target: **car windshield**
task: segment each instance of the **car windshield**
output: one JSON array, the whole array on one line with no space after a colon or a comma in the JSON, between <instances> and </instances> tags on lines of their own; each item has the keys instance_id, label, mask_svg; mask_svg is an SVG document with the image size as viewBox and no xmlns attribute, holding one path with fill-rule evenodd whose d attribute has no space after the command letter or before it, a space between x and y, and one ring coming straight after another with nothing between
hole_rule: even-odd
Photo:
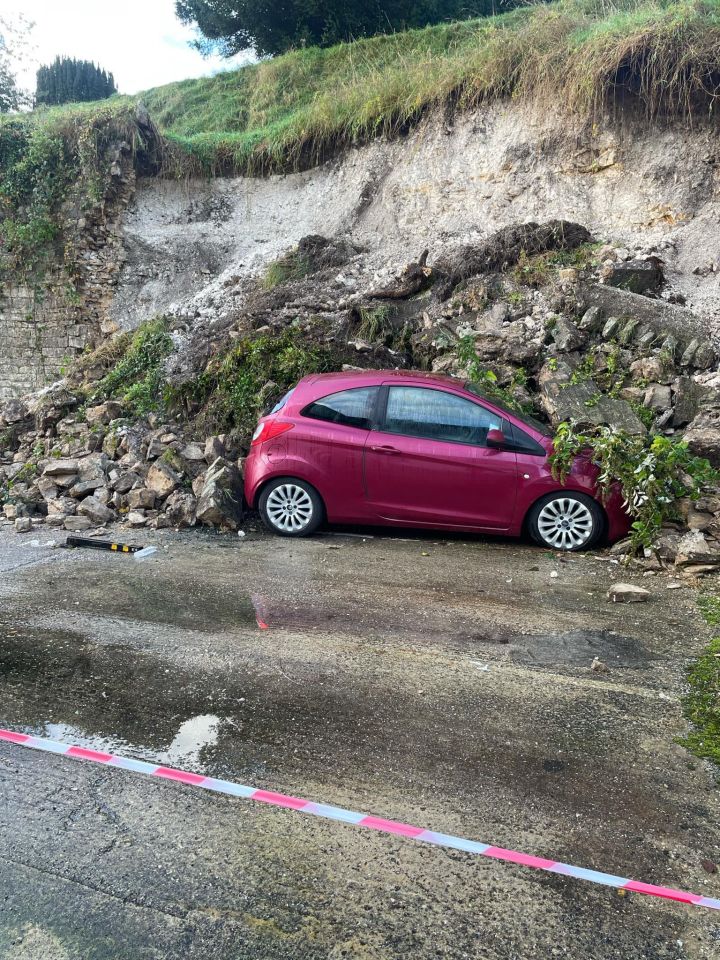
<instances>
[{"instance_id":1,"label":"car windshield","mask_svg":"<svg viewBox=\"0 0 720 960\"><path fill-rule=\"evenodd\" d=\"M478 385L471 382L465 382L465 388L470 392L508 414L544 436L551 437L552 433L546 425L529 415L510 408L497 400L496 398L488 395L480 389Z\"/></svg>"}]
</instances>

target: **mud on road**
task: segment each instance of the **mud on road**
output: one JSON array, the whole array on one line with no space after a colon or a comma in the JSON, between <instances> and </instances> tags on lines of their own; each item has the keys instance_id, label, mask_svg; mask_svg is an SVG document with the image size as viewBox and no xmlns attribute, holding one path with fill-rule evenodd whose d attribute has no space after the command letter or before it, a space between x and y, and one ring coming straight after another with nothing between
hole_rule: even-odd
<instances>
[{"instance_id":1,"label":"mud on road","mask_svg":"<svg viewBox=\"0 0 720 960\"><path fill-rule=\"evenodd\" d=\"M605 594L620 568L595 555L562 557L516 543L327 534L299 543L251 534L242 540L209 533L153 534L159 552L142 562L114 554L60 550L0 531L0 726L182 767L593 868L719 897L720 879L703 871L701 860L720 860L720 806L713 773L676 742L685 730L679 702L685 665L706 639L692 589L668 590L664 575L637 581L653 591L649 604L609 604ZM720 954L720 919L709 911L617 891L295 814L0 743L0 958L11 960L99 960L103 958L435 958L717 958ZM607 673L589 669L595 656L608 665Z\"/></svg>"}]
</instances>

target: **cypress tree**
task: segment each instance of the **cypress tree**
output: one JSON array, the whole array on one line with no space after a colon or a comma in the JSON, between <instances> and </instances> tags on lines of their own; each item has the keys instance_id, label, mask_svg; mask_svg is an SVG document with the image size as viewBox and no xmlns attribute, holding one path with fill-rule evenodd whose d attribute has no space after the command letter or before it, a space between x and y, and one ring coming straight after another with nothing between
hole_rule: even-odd
<instances>
[{"instance_id":1,"label":"cypress tree","mask_svg":"<svg viewBox=\"0 0 720 960\"><path fill-rule=\"evenodd\" d=\"M63 103L91 101L104 99L117 92L112 74L107 72L92 62L57 56L51 65L40 67L37 73L36 104L58 105Z\"/></svg>"}]
</instances>

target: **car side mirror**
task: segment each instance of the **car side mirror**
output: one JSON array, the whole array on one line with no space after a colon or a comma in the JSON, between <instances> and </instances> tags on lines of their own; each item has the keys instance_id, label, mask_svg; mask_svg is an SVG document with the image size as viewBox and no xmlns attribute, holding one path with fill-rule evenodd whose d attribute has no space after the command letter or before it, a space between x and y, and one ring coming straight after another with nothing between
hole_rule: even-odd
<instances>
[{"instance_id":1,"label":"car side mirror","mask_svg":"<svg viewBox=\"0 0 720 960\"><path fill-rule=\"evenodd\" d=\"M507 440L502 430L498 429L490 429L487 434L486 441L487 448L504 448L507 444Z\"/></svg>"}]
</instances>

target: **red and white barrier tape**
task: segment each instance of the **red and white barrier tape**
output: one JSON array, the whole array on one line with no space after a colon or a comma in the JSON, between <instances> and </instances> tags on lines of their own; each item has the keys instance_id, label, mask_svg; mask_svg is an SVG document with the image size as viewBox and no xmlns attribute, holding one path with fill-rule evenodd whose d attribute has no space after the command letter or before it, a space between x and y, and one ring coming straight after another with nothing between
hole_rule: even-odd
<instances>
[{"instance_id":1,"label":"red and white barrier tape","mask_svg":"<svg viewBox=\"0 0 720 960\"><path fill-rule=\"evenodd\" d=\"M8 730L0 729L0 740L37 750L71 757L177 782L223 794L252 800L279 807L292 809L302 813L368 828L381 832L407 837L422 842L463 851L616 888L712 909L720 910L720 900L684 891L642 882L520 852L433 831L387 819L210 777L54 741Z\"/></svg>"}]
</instances>

